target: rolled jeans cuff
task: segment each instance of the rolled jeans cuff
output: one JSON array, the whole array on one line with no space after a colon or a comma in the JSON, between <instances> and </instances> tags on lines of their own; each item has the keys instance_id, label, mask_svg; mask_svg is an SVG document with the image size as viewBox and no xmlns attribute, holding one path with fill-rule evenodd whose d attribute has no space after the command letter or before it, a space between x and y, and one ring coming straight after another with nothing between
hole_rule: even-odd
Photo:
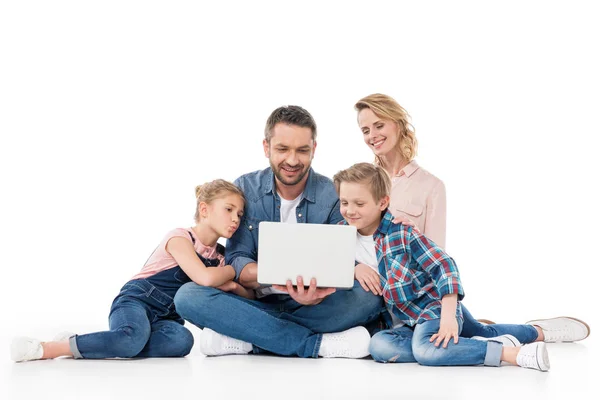
<instances>
[{"instance_id":1,"label":"rolled jeans cuff","mask_svg":"<svg viewBox=\"0 0 600 400\"><path fill-rule=\"evenodd\" d=\"M77 335L74 335L69 338L69 346L74 358L77 359L82 359L83 357L80 352L77 346L76 339Z\"/></svg>"},{"instance_id":2,"label":"rolled jeans cuff","mask_svg":"<svg viewBox=\"0 0 600 400\"><path fill-rule=\"evenodd\" d=\"M487 342L487 349L484 361L484 366L492 366L499 367L501 363L502 347L503 347L502 343L491 340Z\"/></svg>"}]
</instances>

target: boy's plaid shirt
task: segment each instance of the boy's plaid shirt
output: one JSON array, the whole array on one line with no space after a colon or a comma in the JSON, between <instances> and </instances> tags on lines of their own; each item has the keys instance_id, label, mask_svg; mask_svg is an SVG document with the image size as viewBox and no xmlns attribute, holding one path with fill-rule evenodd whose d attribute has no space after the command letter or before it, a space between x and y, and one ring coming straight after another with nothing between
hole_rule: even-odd
<instances>
[{"instance_id":1,"label":"boy's plaid shirt","mask_svg":"<svg viewBox=\"0 0 600 400\"><path fill-rule=\"evenodd\" d=\"M387 209L374 236L379 272L382 277L383 296L387 306L393 310L394 314L409 326L413 326L420 322L441 318L441 298L448 294L458 294L458 300L462 300L464 293L456 264L440 247L410 226L392 223L394 216ZM456 317L462 319L461 307L457 307Z\"/></svg>"}]
</instances>

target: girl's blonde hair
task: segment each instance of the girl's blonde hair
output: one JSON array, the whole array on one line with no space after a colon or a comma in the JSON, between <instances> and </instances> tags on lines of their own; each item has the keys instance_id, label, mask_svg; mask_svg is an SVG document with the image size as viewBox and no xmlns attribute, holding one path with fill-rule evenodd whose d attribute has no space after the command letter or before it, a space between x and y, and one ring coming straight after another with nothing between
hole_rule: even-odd
<instances>
[{"instance_id":1,"label":"girl's blonde hair","mask_svg":"<svg viewBox=\"0 0 600 400\"><path fill-rule=\"evenodd\" d=\"M232 183L222 179L219 179L196 186L195 190L196 198L196 210L194 218L196 223L198 223L200 219L199 210L199 204L202 202L209 204L216 199L224 197L229 194L234 194L239 195L245 205L245 197L241 189Z\"/></svg>"},{"instance_id":2,"label":"girl's blonde hair","mask_svg":"<svg viewBox=\"0 0 600 400\"><path fill-rule=\"evenodd\" d=\"M393 121L397 124L399 129L397 142L395 150L397 151L409 162L413 160L417 153L418 143L415 134L415 130L413 126L410 122L410 116L404 108L394 99L387 95L376 93L365 97L359 100L354 107L357 112L367 108L369 109L380 119ZM379 165L383 165L383 161L380 156L375 156L375 163Z\"/></svg>"},{"instance_id":3,"label":"girl's blonde hair","mask_svg":"<svg viewBox=\"0 0 600 400\"><path fill-rule=\"evenodd\" d=\"M391 186L391 180L387 172L380 166L369 163L357 163L347 169L338 172L333 179L337 194L339 195L341 182L347 182L365 184L367 185L376 202L380 200L384 197L390 194Z\"/></svg>"}]
</instances>

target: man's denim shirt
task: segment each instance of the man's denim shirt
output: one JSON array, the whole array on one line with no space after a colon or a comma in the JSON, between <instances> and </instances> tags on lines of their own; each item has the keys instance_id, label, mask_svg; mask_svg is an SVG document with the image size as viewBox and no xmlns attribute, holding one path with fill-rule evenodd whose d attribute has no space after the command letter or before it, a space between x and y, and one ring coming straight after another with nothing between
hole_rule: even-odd
<instances>
[{"instance_id":1,"label":"man's denim shirt","mask_svg":"<svg viewBox=\"0 0 600 400\"><path fill-rule=\"evenodd\" d=\"M280 222L280 211L281 201L275 186L273 170L269 167L267 169L246 174L236 179L234 183L244 192L246 199L245 211L238 229L226 244L226 250L225 263L233 266L236 272L236 279L238 279L241 272L248 263L257 262L258 258L258 245L259 223L265 221ZM296 210L296 218L298 223L336 224L342 220L340 212L339 201L332 180L315 172L310 167L306 186Z\"/></svg>"}]
</instances>

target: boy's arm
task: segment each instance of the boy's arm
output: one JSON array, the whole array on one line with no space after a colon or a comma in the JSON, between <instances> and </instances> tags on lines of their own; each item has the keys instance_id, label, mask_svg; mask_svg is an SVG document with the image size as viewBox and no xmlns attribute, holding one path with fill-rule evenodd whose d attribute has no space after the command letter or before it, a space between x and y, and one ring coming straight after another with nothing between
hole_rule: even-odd
<instances>
[{"instance_id":1,"label":"boy's arm","mask_svg":"<svg viewBox=\"0 0 600 400\"><path fill-rule=\"evenodd\" d=\"M418 263L421 268L430 275L435 284L441 299L442 304L439 331L430 338L430 342L435 342L436 347L442 343L445 349L450 339L454 339L454 343L458 343L459 338L458 331L458 322L456 318L456 312L458 304L458 300L462 300L464 293L460 279L458 269L453 259L446 254L443 249L425 236L417 231L408 228L408 240L413 259Z\"/></svg>"},{"instance_id":2,"label":"boy's arm","mask_svg":"<svg viewBox=\"0 0 600 400\"><path fill-rule=\"evenodd\" d=\"M442 305L441 310L440 326L439 331L430 338L430 342L435 342L435 346L438 347L443 341L443 348L446 348L449 341L453 338L455 344L459 342L458 326L458 322L456 318L456 311L458 304L457 294L446 294L441 301Z\"/></svg>"},{"instance_id":3,"label":"boy's arm","mask_svg":"<svg viewBox=\"0 0 600 400\"><path fill-rule=\"evenodd\" d=\"M422 269L430 275L435 284L441 298L449 294L456 294L459 300L463 299L464 293L457 266L452 258L446 254L444 250L425 236L408 226L407 231L407 237L411 253L411 257L417 262Z\"/></svg>"}]
</instances>

